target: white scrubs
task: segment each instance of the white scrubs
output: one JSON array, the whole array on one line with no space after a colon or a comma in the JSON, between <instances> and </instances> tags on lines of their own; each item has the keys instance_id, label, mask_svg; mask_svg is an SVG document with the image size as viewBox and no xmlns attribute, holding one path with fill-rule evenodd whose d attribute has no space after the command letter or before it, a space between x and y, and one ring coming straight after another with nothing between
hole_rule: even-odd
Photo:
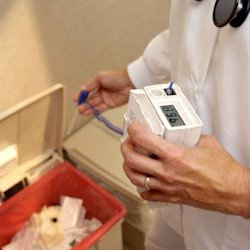
<instances>
[{"instance_id":1,"label":"white scrubs","mask_svg":"<svg viewBox=\"0 0 250 250\"><path fill-rule=\"evenodd\" d=\"M215 0L204 1L186 0L173 0L171 4L169 30L164 31L152 40L141 57L128 66L129 76L137 88L156 83L164 83L168 78L179 84L189 100L196 109L204 123L203 134L213 134L236 159L246 166L250 166L250 14L244 23L238 28L234 28L228 25L219 29L213 23L212 16ZM171 205L160 211L146 242L147 249L162 250L175 249L198 250L250 250L250 221L239 216L228 215L216 212L199 209L187 206ZM175 246L178 235L182 237L184 244ZM160 241L161 236L169 240ZM156 225L161 221L158 231ZM165 237L163 231L164 223L165 225Z\"/></svg>"}]
</instances>

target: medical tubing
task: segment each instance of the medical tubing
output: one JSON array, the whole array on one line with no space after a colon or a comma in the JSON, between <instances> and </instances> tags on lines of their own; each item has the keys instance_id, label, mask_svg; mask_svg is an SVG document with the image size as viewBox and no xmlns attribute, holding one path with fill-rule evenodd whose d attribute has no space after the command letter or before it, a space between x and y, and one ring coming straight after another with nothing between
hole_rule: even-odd
<instances>
[{"instance_id":1,"label":"medical tubing","mask_svg":"<svg viewBox=\"0 0 250 250\"><path fill-rule=\"evenodd\" d=\"M169 90L172 92L173 90L173 81L170 82Z\"/></svg>"},{"instance_id":2,"label":"medical tubing","mask_svg":"<svg viewBox=\"0 0 250 250\"><path fill-rule=\"evenodd\" d=\"M96 109L95 108L92 104L87 101L86 102L89 107L93 112L94 116L108 128L114 132L120 135L123 135L123 130L120 128L116 126L107 119L101 115L101 113Z\"/></svg>"}]
</instances>

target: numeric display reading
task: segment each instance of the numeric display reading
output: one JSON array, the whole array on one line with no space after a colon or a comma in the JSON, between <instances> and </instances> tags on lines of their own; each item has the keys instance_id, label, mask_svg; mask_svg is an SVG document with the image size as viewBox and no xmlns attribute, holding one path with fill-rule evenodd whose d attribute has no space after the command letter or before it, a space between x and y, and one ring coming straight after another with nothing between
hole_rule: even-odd
<instances>
[{"instance_id":1,"label":"numeric display reading","mask_svg":"<svg viewBox=\"0 0 250 250\"><path fill-rule=\"evenodd\" d=\"M172 127L182 126L185 125L185 124L182 119L181 117L174 106L175 105L167 105L165 106L161 106L161 109L171 126Z\"/></svg>"}]
</instances>

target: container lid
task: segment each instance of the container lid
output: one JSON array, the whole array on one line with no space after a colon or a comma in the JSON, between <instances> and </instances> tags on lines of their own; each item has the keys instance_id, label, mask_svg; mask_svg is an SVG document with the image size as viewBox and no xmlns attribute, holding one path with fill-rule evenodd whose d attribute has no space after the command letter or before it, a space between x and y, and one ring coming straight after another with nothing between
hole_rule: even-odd
<instances>
[{"instance_id":1,"label":"container lid","mask_svg":"<svg viewBox=\"0 0 250 250\"><path fill-rule=\"evenodd\" d=\"M100 122L94 119L79 130L64 142L64 147L70 157L85 169L86 169L94 176L102 180L106 184L110 185L114 190L118 191L136 201L142 203L144 202L137 193L135 186L131 184L123 170L123 158L120 151L120 137L106 129ZM122 107L104 113L104 116L118 126L123 127L123 115L126 111L126 107Z\"/></svg>"},{"instance_id":2,"label":"container lid","mask_svg":"<svg viewBox=\"0 0 250 250\"><path fill-rule=\"evenodd\" d=\"M48 157L54 153L54 151L61 149L63 141L64 123L64 88L62 84L57 84L36 95L29 98L6 110L0 114L0 150L10 145L16 145L18 153L18 167L22 167L27 163L35 159L39 159L37 163L38 164L44 160L45 156Z\"/></svg>"}]
</instances>

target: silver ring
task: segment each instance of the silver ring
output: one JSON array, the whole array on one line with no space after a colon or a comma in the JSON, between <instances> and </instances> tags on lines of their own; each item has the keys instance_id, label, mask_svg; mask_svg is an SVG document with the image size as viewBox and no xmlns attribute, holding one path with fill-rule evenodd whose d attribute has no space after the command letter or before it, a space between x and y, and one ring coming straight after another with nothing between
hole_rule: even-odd
<instances>
[{"instance_id":1,"label":"silver ring","mask_svg":"<svg viewBox=\"0 0 250 250\"><path fill-rule=\"evenodd\" d=\"M150 182L150 177L146 176L144 180L144 187L148 193L149 190L150 192L149 180Z\"/></svg>"}]
</instances>

